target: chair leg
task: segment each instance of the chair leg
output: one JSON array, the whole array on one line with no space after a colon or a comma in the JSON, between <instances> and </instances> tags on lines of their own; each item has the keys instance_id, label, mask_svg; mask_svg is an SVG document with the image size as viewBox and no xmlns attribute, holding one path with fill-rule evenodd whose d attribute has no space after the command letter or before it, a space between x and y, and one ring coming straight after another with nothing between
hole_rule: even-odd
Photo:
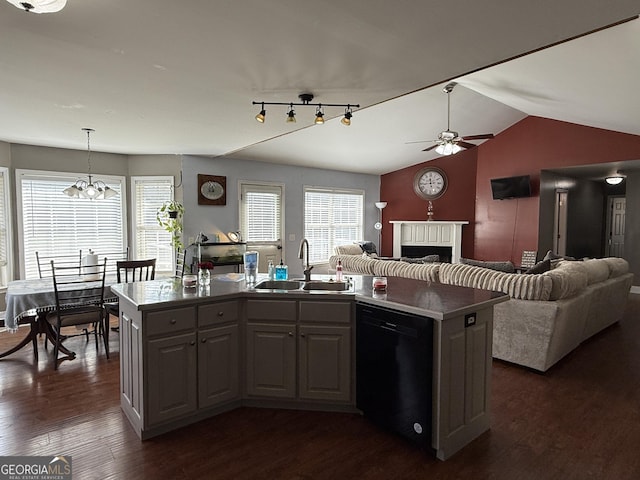
<instances>
[{"instance_id":1,"label":"chair leg","mask_svg":"<svg viewBox=\"0 0 640 480\"><path fill-rule=\"evenodd\" d=\"M108 340L110 328L109 327L109 319L110 317L108 312L105 312L105 313L102 326L102 333L105 349L107 359L109 359L109 338Z\"/></svg>"},{"instance_id":2,"label":"chair leg","mask_svg":"<svg viewBox=\"0 0 640 480\"><path fill-rule=\"evenodd\" d=\"M58 357L60 338L60 330L61 328L59 324L58 324L57 328L54 328L55 339L54 346L54 370L58 370Z\"/></svg>"}]
</instances>

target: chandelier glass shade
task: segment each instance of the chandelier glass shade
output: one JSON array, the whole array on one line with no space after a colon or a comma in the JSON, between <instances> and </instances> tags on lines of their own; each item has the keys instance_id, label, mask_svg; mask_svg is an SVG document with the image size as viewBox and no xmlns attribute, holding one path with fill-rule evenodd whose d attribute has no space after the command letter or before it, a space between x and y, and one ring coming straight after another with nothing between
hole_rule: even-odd
<instances>
[{"instance_id":1,"label":"chandelier glass shade","mask_svg":"<svg viewBox=\"0 0 640 480\"><path fill-rule=\"evenodd\" d=\"M115 196L119 193L111 188L104 182L100 180L95 180L94 182L91 172L91 162L90 133L95 130L88 128L81 129L87 132L88 167L88 179L79 179L72 185L63 190L64 194L72 198L101 199L108 199Z\"/></svg>"},{"instance_id":2,"label":"chandelier glass shade","mask_svg":"<svg viewBox=\"0 0 640 480\"><path fill-rule=\"evenodd\" d=\"M54 13L63 9L66 4L66 0L32 0L28 1L6 0L10 3L19 8L32 13Z\"/></svg>"},{"instance_id":3,"label":"chandelier glass shade","mask_svg":"<svg viewBox=\"0 0 640 480\"><path fill-rule=\"evenodd\" d=\"M451 141L445 141L445 142L437 146L435 150L438 154L443 155L450 155L455 154L462 150L462 147L458 146L455 142Z\"/></svg>"}]
</instances>

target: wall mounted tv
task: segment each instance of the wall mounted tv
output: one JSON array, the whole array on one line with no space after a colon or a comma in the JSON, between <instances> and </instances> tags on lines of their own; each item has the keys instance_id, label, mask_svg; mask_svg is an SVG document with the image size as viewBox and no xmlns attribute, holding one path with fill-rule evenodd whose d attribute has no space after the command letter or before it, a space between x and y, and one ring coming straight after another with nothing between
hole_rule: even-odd
<instances>
[{"instance_id":1,"label":"wall mounted tv","mask_svg":"<svg viewBox=\"0 0 640 480\"><path fill-rule=\"evenodd\" d=\"M493 179L490 180L493 199L501 200L505 199L525 197L531 197L530 175L525 175L523 176L518 176Z\"/></svg>"}]
</instances>

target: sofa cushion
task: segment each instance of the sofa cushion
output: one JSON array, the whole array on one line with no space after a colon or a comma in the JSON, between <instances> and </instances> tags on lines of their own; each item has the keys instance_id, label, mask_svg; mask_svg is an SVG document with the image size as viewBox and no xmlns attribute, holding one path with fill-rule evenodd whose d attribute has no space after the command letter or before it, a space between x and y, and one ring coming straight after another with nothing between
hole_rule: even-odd
<instances>
[{"instance_id":1,"label":"sofa cushion","mask_svg":"<svg viewBox=\"0 0 640 480\"><path fill-rule=\"evenodd\" d=\"M501 271L508 273L515 273L515 267L511 261L484 261L476 260L472 259L460 258L460 263L470 265L486 268L494 270Z\"/></svg>"},{"instance_id":2,"label":"sofa cushion","mask_svg":"<svg viewBox=\"0 0 640 480\"><path fill-rule=\"evenodd\" d=\"M624 259L616 257L607 257L600 260L606 263L610 271L609 278L615 278L625 274L629 271L629 266L628 262Z\"/></svg>"},{"instance_id":3,"label":"sofa cushion","mask_svg":"<svg viewBox=\"0 0 640 480\"><path fill-rule=\"evenodd\" d=\"M610 272L609 268L606 262L605 262L600 259L591 259L580 262L580 264L587 273L587 280L589 285L607 280L609 278Z\"/></svg>"},{"instance_id":4,"label":"sofa cushion","mask_svg":"<svg viewBox=\"0 0 640 480\"><path fill-rule=\"evenodd\" d=\"M334 247L334 255L362 255L363 251L359 244L347 244L345 245L339 245Z\"/></svg>"},{"instance_id":5,"label":"sofa cushion","mask_svg":"<svg viewBox=\"0 0 640 480\"><path fill-rule=\"evenodd\" d=\"M532 267L523 273L526 274L540 274L550 270L551 268L551 261L550 259L546 259L541 261L537 263Z\"/></svg>"},{"instance_id":6,"label":"sofa cushion","mask_svg":"<svg viewBox=\"0 0 640 480\"><path fill-rule=\"evenodd\" d=\"M552 279L552 288L549 300L555 300L572 297L576 295L581 291L585 289L588 283L586 270L580 268L580 262L565 262L560 263L557 268L548 271L540 275L546 276Z\"/></svg>"}]
</instances>

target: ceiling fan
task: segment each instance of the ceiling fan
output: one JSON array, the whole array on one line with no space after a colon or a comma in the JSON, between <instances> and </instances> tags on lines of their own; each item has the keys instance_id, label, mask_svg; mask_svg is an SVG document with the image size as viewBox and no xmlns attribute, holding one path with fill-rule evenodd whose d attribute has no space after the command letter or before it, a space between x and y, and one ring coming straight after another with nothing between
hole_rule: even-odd
<instances>
[{"instance_id":1,"label":"ceiling fan","mask_svg":"<svg viewBox=\"0 0 640 480\"><path fill-rule=\"evenodd\" d=\"M492 134L484 134L464 136L462 138L457 132L450 130L450 95L457 83L452 81L443 88L443 92L447 93L447 105L448 109L447 122L447 129L439 133L437 140L429 140L406 143L415 143L436 142L433 146L424 149L421 151L428 151L435 149L438 154L445 155L449 155L456 154L464 148L471 148L477 146L467 141L473 140L490 139L495 136Z\"/></svg>"}]
</instances>

